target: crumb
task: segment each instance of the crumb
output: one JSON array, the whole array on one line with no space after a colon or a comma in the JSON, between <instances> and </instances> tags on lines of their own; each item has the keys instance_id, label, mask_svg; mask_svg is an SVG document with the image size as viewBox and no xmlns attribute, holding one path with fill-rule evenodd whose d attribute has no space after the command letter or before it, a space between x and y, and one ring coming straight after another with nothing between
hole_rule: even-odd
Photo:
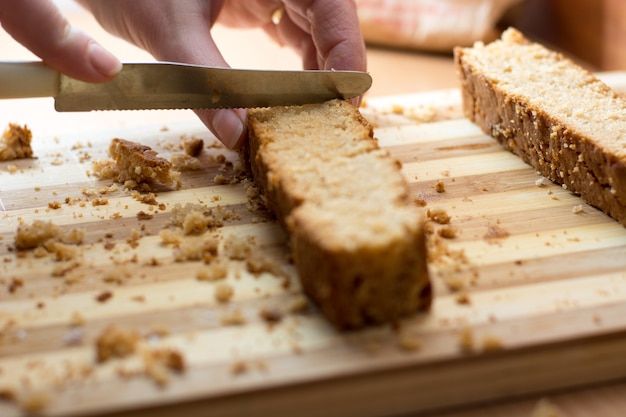
<instances>
[{"instance_id":1,"label":"crumb","mask_svg":"<svg viewBox=\"0 0 626 417\"><path fill-rule=\"evenodd\" d=\"M164 229L159 232L159 236L163 244L180 244L183 239L183 234L181 229Z\"/></svg>"},{"instance_id":2,"label":"crumb","mask_svg":"<svg viewBox=\"0 0 626 417\"><path fill-rule=\"evenodd\" d=\"M457 304L463 305L467 305L471 304L471 301L467 292L462 290L458 295L457 293L456 300Z\"/></svg>"},{"instance_id":3,"label":"crumb","mask_svg":"<svg viewBox=\"0 0 626 417\"><path fill-rule=\"evenodd\" d=\"M218 283L215 287L215 291L214 295L216 300L221 303L225 303L230 301L234 295L234 288L230 284L224 283Z\"/></svg>"},{"instance_id":4,"label":"crumb","mask_svg":"<svg viewBox=\"0 0 626 417\"><path fill-rule=\"evenodd\" d=\"M438 193L442 193L445 192L445 184L443 180L438 180L436 183L435 187L435 191Z\"/></svg>"},{"instance_id":5,"label":"crumb","mask_svg":"<svg viewBox=\"0 0 626 417\"><path fill-rule=\"evenodd\" d=\"M81 229L72 229L66 232L61 228L57 226L50 221L46 222L41 220L35 220L32 225L22 224L19 225L15 237L15 247L19 250L33 249L41 246L45 247L48 242L60 242L70 244L81 244L84 236L84 231Z\"/></svg>"},{"instance_id":6,"label":"crumb","mask_svg":"<svg viewBox=\"0 0 626 417\"><path fill-rule=\"evenodd\" d=\"M215 228L222 227L225 221L237 220L239 218L232 209L226 209L220 206L211 208L200 204L186 203L184 206L178 203L172 209L169 221L169 225L181 227L186 234L195 234L203 232L208 228Z\"/></svg>"},{"instance_id":7,"label":"crumb","mask_svg":"<svg viewBox=\"0 0 626 417\"><path fill-rule=\"evenodd\" d=\"M248 371L249 368L248 363L242 360L241 360L234 362L231 367L231 373L234 375L239 375L244 373Z\"/></svg>"},{"instance_id":8,"label":"crumb","mask_svg":"<svg viewBox=\"0 0 626 417\"><path fill-rule=\"evenodd\" d=\"M421 340L416 335L402 334L398 336L397 341L398 346L403 350L408 351L416 351L420 349L422 345Z\"/></svg>"},{"instance_id":9,"label":"crumb","mask_svg":"<svg viewBox=\"0 0 626 417\"><path fill-rule=\"evenodd\" d=\"M13 402L17 401L17 395L15 391L9 388L0 388L0 401L8 401Z\"/></svg>"},{"instance_id":10,"label":"crumb","mask_svg":"<svg viewBox=\"0 0 626 417\"><path fill-rule=\"evenodd\" d=\"M216 281L224 279L228 276L228 265L226 261L220 259L213 262L209 264L209 265L198 270L196 274L196 279L200 281Z\"/></svg>"},{"instance_id":11,"label":"crumb","mask_svg":"<svg viewBox=\"0 0 626 417\"><path fill-rule=\"evenodd\" d=\"M581 204L582 205L577 205L572 207L572 213L577 214L581 213L585 210L583 210L583 205Z\"/></svg>"},{"instance_id":12,"label":"crumb","mask_svg":"<svg viewBox=\"0 0 626 417\"><path fill-rule=\"evenodd\" d=\"M96 198L91 201L93 207L101 206L110 204L109 203L109 200L105 198Z\"/></svg>"},{"instance_id":13,"label":"crumb","mask_svg":"<svg viewBox=\"0 0 626 417\"><path fill-rule=\"evenodd\" d=\"M183 241L174 253L174 257L177 262L191 261L198 260L202 260L206 263L210 263L218 253L219 240L215 237L207 237L203 238L188 239Z\"/></svg>"},{"instance_id":14,"label":"crumb","mask_svg":"<svg viewBox=\"0 0 626 417\"><path fill-rule=\"evenodd\" d=\"M146 213L146 212L142 210L137 213L137 219L141 221L149 220L153 219L154 216L152 214Z\"/></svg>"},{"instance_id":15,"label":"crumb","mask_svg":"<svg viewBox=\"0 0 626 417\"><path fill-rule=\"evenodd\" d=\"M111 325L104 330L98 337L95 343L96 351L96 358L97 362L102 363L114 358L123 358L135 353L138 344L139 338L138 334L134 331L121 329L113 325Z\"/></svg>"},{"instance_id":16,"label":"crumb","mask_svg":"<svg viewBox=\"0 0 626 417\"><path fill-rule=\"evenodd\" d=\"M158 182L167 186L180 187L180 172L173 169L171 163L165 159L157 156L157 152L151 149L150 147L126 140L116 138L111 141L109 148L109 153L113 159L115 164L115 169L112 168L110 163L99 163L93 162L92 167L94 172L101 180L105 177L112 179L128 188L134 189L140 186L150 187L149 183Z\"/></svg>"},{"instance_id":17,"label":"crumb","mask_svg":"<svg viewBox=\"0 0 626 417\"><path fill-rule=\"evenodd\" d=\"M32 157L33 153L31 146L32 133L26 125L20 126L16 124L10 123L0 138L0 161L5 161Z\"/></svg>"},{"instance_id":18,"label":"crumb","mask_svg":"<svg viewBox=\"0 0 626 417\"><path fill-rule=\"evenodd\" d=\"M253 241L253 237L240 237L233 235L229 235L224 242L224 251L225 255L234 260L243 260L247 258L251 251Z\"/></svg>"},{"instance_id":19,"label":"crumb","mask_svg":"<svg viewBox=\"0 0 626 417\"><path fill-rule=\"evenodd\" d=\"M482 237L489 242L492 242L498 240L508 238L511 234L503 228L497 225L489 225L486 234Z\"/></svg>"},{"instance_id":20,"label":"crumb","mask_svg":"<svg viewBox=\"0 0 626 417\"><path fill-rule=\"evenodd\" d=\"M474 336L472 330L469 328L465 328L461 330L459 335L458 342L459 347L462 351L466 353L470 353L474 351Z\"/></svg>"},{"instance_id":21,"label":"crumb","mask_svg":"<svg viewBox=\"0 0 626 417\"><path fill-rule=\"evenodd\" d=\"M453 239L457 237L458 233L458 228L457 228L453 226L445 225L447 226L442 227L437 230L438 235L446 239Z\"/></svg>"},{"instance_id":22,"label":"crumb","mask_svg":"<svg viewBox=\"0 0 626 417\"><path fill-rule=\"evenodd\" d=\"M196 157L200 155L204 146L204 140L192 137L187 139L183 140L183 147L186 154L192 157Z\"/></svg>"},{"instance_id":23,"label":"crumb","mask_svg":"<svg viewBox=\"0 0 626 417\"><path fill-rule=\"evenodd\" d=\"M158 201L156 199L156 194L151 192L145 194L141 194L141 193L135 190L132 193L133 198L143 204L150 205L154 205L152 206L158 205Z\"/></svg>"},{"instance_id":24,"label":"crumb","mask_svg":"<svg viewBox=\"0 0 626 417\"><path fill-rule=\"evenodd\" d=\"M8 288L8 293L12 293L16 292L18 288L23 287L24 284L22 279L14 277L13 277L10 282Z\"/></svg>"},{"instance_id":25,"label":"crumb","mask_svg":"<svg viewBox=\"0 0 626 417\"><path fill-rule=\"evenodd\" d=\"M495 336L492 336L488 335L483 338L482 343L482 350L486 352L492 352L502 350L503 346L501 339Z\"/></svg>"},{"instance_id":26,"label":"crumb","mask_svg":"<svg viewBox=\"0 0 626 417\"><path fill-rule=\"evenodd\" d=\"M259 316L265 321L270 324L275 324L280 322L283 318L283 314L281 311L273 309L261 309L259 312Z\"/></svg>"},{"instance_id":27,"label":"crumb","mask_svg":"<svg viewBox=\"0 0 626 417\"><path fill-rule=\"evenodd\" d=\"M176 350L172 349L154 349L143 353L143 358L145 369L145 374L153 380L158 386L163 387L169 383L171 372L181 373L184 372L186 365L182 354Z\"/></svg>"},{"instance_id":28,"label":"crumb","mask_svg":"<svg viewBox=\"0 0 626 417\"><path fill-rule=\"evenodd\" d=\"M230 183L230 179L226 176L222 174L217 174L216 176L215 174L214 180L213 180L216 185L225 185Z\"/></svg>"},{"instance_id":29,"label":"crumb","mask_svg":"<svg viewBox=\"0 0 626 417\"><path fill-rule=\"evenodd\" d=\"M28 413L39 413L45 410L49 406L52 401L52 397L50 393L46 391L40 390L29 392L23 395L22 396L19 401L21 408Z\"/></svg>"},{"instance_id":30,"label":"crumb","mask_svg":"<svg viewBox=\"0 0 626 417\"><path fill-rule=\"evenodd\" d=\"M427 214L428 218L436 223L441 224L449 224L451 219L450 215L442 208L432 208L434 209L429 209L427 210Z\"/></svg>"},{"instance_id":31,"label":"crumb","mask_svg":"<svg viewBox=\"0 0 626 417\"><path fill-rule=\"evenodd\" d=\"M73 327L79 327L84 325L85 324L85 320L83 316L77 311L73 311L71 315L69 324Z\"/></svg>"},{"instance_id":32,"label":"crumb","mask_svg":"<svg viewBox=\"0 0 626 417\"><path fill-rule=\"evenodd\" d=\"M48 203L48 208L53 209L60 209L62 206L61 202L57 201L53 201Z\"/></svg>"},{"instance_id":33,"label":"crumb","mask_svg":"<svg viewBox=\"0 0 626 417\"><path fill-rule=\"evenodd\" d=\"M177 153L170 156L170 162L175 170L180 171L189 171L198 170L202 168L200 161L196 158L188 155L180 153Z\"/></svg>"},{"instance_id":34,"label":"crumb","mask_svg":"<svg viewBox=\"0 0 626 417\"><path fill-rule=\"evenodd\" d=\"M95 297L95 300L100 303L104 303L106 302L113 297L113 293L110 291L103 291Z\"/></svg>"},{"instance_id":35,"label":"crumb","mask_svg":"<svg viewBox=\"0 0 626 417\"><path fill-rule=\"evenodd\" d=\"M141 234L138 230L134 229L130 229L130 235L126 238L126 242L130 247L135 248L139 246L139 242L141 238Z\"/></svg>"},{"instance_id":36,"label":"crumb","mask_svg":"<svg viewBox=\"0 0 626 417\"><path fill-rule=\"evenodd\" d=\"M245 315L239 310L235 310L224 314L220 317L220 321L222 325L229 326L237 326L246 324L247 321Z\"/></svg>"}]
</instances>

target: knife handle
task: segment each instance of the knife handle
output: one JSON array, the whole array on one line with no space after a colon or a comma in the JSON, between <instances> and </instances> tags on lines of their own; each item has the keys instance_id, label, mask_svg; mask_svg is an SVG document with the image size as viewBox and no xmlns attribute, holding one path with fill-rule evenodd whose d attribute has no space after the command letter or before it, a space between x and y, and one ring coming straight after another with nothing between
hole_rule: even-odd
<instances>
[{"instance_id":1,"label":"knife handle","mask_svg":"<svg viewBox=\"0 0 626 417\"><path fill-rule=\"evenodd\" d=\"M0 99L30 98L35 97L55 97L58 92L60 73L47 66L42 62L0 62Z\"/></svg>"}]
</instances>

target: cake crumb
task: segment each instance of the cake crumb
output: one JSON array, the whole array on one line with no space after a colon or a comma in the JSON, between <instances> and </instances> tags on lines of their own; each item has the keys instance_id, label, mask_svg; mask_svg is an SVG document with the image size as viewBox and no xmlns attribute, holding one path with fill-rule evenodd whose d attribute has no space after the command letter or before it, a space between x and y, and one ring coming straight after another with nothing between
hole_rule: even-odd
<instances>
[{"instance_id":1,"label":"cake crumb","mask_svg":"<svg viewBox=\"0 0 626 417\"><path fill-rule=\"evenodd\" d=\"M233 235L229 235L224 242L224 252L226 256L233 260L245 260L249 255L251 251L253 242L254 242L253 237L241 237Z\"/></svg>"},{"instance_id":2,"label":"cake crumb","mask_svg":"<svg viewBox=\"0 0 626 417\"><path fill-rule=\"evenodd\" d=\"M169 383L171 373L184 373L186 366L183 355L179 351L168 348L163 348L161 349L154 349L144 352L143 358L145 369L145 374L153 380L158 386L163 387Z\"/></svg>"},{"instance_id":3,"label":"cake crumb","mask_svg":"<svg viewBox=\"0 0 626 417\"><path fill-rule=\"evenodd\" d=\"M447 239L453 239L457 237L458 233L458 228L453 226L447 225L445 225L445 226L438 229L437 232L440 237Z\"/></svg>"},{"instance_id":4,"label":"cake crumb","mask_svg":"<svg viewBox=\"0 0 626 417\"><path fill-rule=\"evenodd\" d=\"M445 184L443 180L438 180L435 185L435 190L437 193L441 193L445 192Z\"/></svg>"},{"instance_id":5,"label":"cake crumb","mask_svg":"<svg viewBox=\"0 0 626 417\"><path fill-rule=\"evenodd\" d=\"M503 345L502 340L498 337L492 335L488 335L483 337L482 342L482 350L486 352L490 352L499 351L503 349Z\"/></svg>"},{"instance_id":6,"label":"cake crumb","mask_svg":"<svg viewBox=\"0 0 626 417\"><path fill-rule=\"evenodd\" d=\"M483 237L483 239L490 243L496 242L496 241L508 238L510 235L510 233L499 225L489 225L487 231Z\"/></svg>"},{"instance_id":7,"label":"cake crumb","mask_svg":"<svg viewBox=\"0 0 626 417\"><path fill-rule=\"evenodd\" d=\"M467 292L463 290L457 294L457 295L455 299L457 303L458 304L463 305L467 305L471 304L471 301Z\"/></svg>"},{"instance_id":8,"label":"cake crumb","mask_svg":"<svg viewBox=\"0 0 626 417\"><path fill-rule=\"evenodd\" d=\"M121 329L112 324L104 330L98 337L95 342L96 352L96 359L98 363L102 363L114 358L123 358L128 356L134 354L137 348L139 340L139 336L136 331Z\"/></svg>"},{"instance_id":9,"label":"cake crumb","mask_svg":"<svg viewBox=\"0 0 626 417\"><path fill-rule=\"evenodd\" d=\"M71 315L69 324L73 327L79 327L84 325L85 324L85 320L81 313L77 311L73 311Z\"/></svg>"},{"instance_id":10,"label":"cake crumb","mask_svg":"<svg viewBox=\"0 0 626 417\"><path fill-rule=\"evenodd\" d=\"M422 346L421 340L418 336L410 334L400 334L397 339L397 343L400 348L405 351L409 351L411 352L419 350Z\"/></svg>"},{"instance_id":11,"label":"cake crumb","mask_svg":"<svg viewBox=\"0 0 626 417\"><path fill-rule=\"evenodd\" d=\"M226 313L220 316L220 321L222 325L227 326L238 326L246 324L247 320L245 316L241 311L237 309Z\"/></svg>"},{"instance_id":12,"label":"cake crumb","mask_svg":"<svg viewBox=\"0 0 626 417\"><path fill-rule=\"evenodd\" d=\"M460 331L458 339L458 345L461 350L466 353L470 353L474 351L474 337L473 333L471 329L466 327Z\"/></svg>"},{"instance_id":13,"label":"cake crumb","mask_svg":"<svg viewBox=\"0 0 626 417\"><path fill-rule=\"evenodd\" d=\"M46 391L42 390L35 390L23 394L19 400L20 407L26 412L35 414L39 413L43 411L50 405L52 401L52 397L50 393Z\"/></svg>"},{"instance_id":14,"label":"cake crumb","mask_svg":"<svg viewBox=\"0 0 626 417\"><path fill-rule=\"evenodd\" d=\"M105 303L106 302L113 297L113 293L110 291L104 291L100 293L95 297L95 299L96 301L100 303Z\"/></svg>"},{"instance_id":15,"label":"cake crumb","mask_svg":"<svg viewBox=\"0 0 626 417\"><path fill-rule=\"evenodd\" d=\"M122 139L113 138L109 147L109 154L113 159L113 163L106 161L102 162L96 161L92 164L92 171L101 179L112 179L128 188L133 189L139 187L150 189L150 184L156 182L177 188L181 186L180 177L180 172L175 170L170 162L163 158L159 157L157 153L148 146Z\"/></svg>"},{"instance_id":16,"label":"cake crumb","mask_svg":"<svg viewBox=\"0 0 626 417\"><path fill-rule=\"evenodd\" d=\"M239 375L244 373L248 371L249 367L248 363L247 362L242 360L237 360L239 361L234 362L231 367L231 373L234 375Z\"/></svg>"},{"instance_id":17,"label":"cake crumb","mask_svg":"<svg viewBox=\"0 0 626 417\"><path fill-rule=\"evenodd\" d=\"M228 276L228 263L221 259L212 262L207 266L199 269L196 273L196 279L200 281L216 281L224 279Z\"/></svg>"},{"instance_id":18,"label":"cake crumb","mask_svg":"<svg viewBox=\"0 0 626 417\"><path fill-rule=\"evenodd\" d=\"M33 151L31 147L32 133L26 125L22 126L10 122L8 126L4 131L0 139L0 161L7 161L16 159L29 158L33 156Z\"/></svg>"},{"instance_id":19,"label":"cake crumb","mask_svg":"<svg viewBox=\"0 0 626 417\"><path fill-rule=\"evenodd\" d=\"M273 325L279 323L283 318L283 314L281 311L274 309L264 309L266 308L259 310L259 316L265 321L269 324Z\"/></svg>"},{"instance_id":20,"label":"cake crumb","mask_svg":"<svg viewBox=\"0 0 626 417\"><path fill-rule=\"evenodd\" d=\"M15 246L17 250L21 250L34 249L38 247L43 247L50 252L55 249L51 243L56 242L60 242L70 244L81 244L84 237L84 230L80 229L72 229L66 232L60 227L50 221L46 222L41 220L36 220L30 225L21 223L18 227L15 237Z\"/></svg>"},{"instance_id":21,"label":"cake crumb","mask_svg":"<svg viewBox=\"0 0 626 417\"><path fill-rule=\"evenodd\" d=\"M580 213L584 212L582 203L581 205L576 205L572 207L572 213L576 214L580 214Z\"/></svg>"},{"instance_id":22,"label":"cake crumb","mask_svg":"<svg viewBox=\"0 0 626 417\"><path fill-rule=\"evenodd\" d=\"M198 157L202 151L204 146L204 141L201 139L192 137L183 139L183 146L185 154L186 154L192 157Z\"/></svg>"},{"instance_id":23,"label":"cake crumb","mask_svg":"<svg viewBox=\"0 0 626 417\"><path fill-rule=\"evenodd\" d=\"M227 303L233 298L234 294L234 288L230 284L224 283L218 283L215 287L214 295L216 300L221 303Z\"/></svg>"},{"instance_id":24,"label":"cake crumb","mask_svg":"<svg viewBox=\"0 0 626 417\"><path fill-rule=\"evenodd\" d=\"M446 225L450 223L451 219L450 215L447 213L445 209L436 207L438 208L427 209L427 215L429 219L438 224Z\"/></svg>"}]
</instances>

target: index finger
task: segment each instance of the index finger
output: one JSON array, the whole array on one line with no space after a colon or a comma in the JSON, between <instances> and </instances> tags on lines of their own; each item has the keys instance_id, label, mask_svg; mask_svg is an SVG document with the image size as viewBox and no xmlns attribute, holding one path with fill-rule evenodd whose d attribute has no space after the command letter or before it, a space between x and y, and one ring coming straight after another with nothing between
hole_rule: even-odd
<instances>
[{"instance_id":1,"label":"index finger","mask_svg":"<svg viewBox=\"0 0 626 417\"><path fill-rule=\"evenodd\" d=\"M54 3L49 0L24 0L16 1L0 0L0 22L2 26L12 37L34 53L50 66L72 77L91 82L101 82L113 77L121 68L121 63L112 55L104 49L85 33L71 26Z\"/></svg>"}]
</instances>

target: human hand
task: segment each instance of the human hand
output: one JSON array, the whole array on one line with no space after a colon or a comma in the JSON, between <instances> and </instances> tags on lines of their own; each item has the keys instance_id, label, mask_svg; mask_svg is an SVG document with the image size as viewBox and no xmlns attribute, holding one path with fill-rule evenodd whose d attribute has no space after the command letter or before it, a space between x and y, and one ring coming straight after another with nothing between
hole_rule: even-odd
<instances>
[{"instance_id":1,"label":"human hand","mask_svg":"<svg viewBox=\"0 0 626 417\"><path fill-rule=\"evenodd\" d=\"M120 62L85 33L78 29L71 26L51 0L0 0L0 22L5 30L14 38L38 56L48 65L66 74L71 77L90 82L102 82L108 80L118 73L122 66Z\"/></svg>"},{"instance_id":2,"label":"human hand","mask_svg":"<svg viewBox=\"0 0 626 417\"><path fill-rule=\"evenodd\" d=\"M78 0L90 10L105 29L150 52L157 60L223 67L228 66L212 38L210 30L216 20L233 27L260 27L279 43L294 48L302 57L304 69L366 70L365 47L360 33L354 0L196 0L192 1L168 0ZM229 148L238 148L246 139L246 114L243 109L227 110L201 110L195 111L206 126ZM282 11L282 18L276 24L271 20L276 10Z\"/></svg>"}]
</instances>

